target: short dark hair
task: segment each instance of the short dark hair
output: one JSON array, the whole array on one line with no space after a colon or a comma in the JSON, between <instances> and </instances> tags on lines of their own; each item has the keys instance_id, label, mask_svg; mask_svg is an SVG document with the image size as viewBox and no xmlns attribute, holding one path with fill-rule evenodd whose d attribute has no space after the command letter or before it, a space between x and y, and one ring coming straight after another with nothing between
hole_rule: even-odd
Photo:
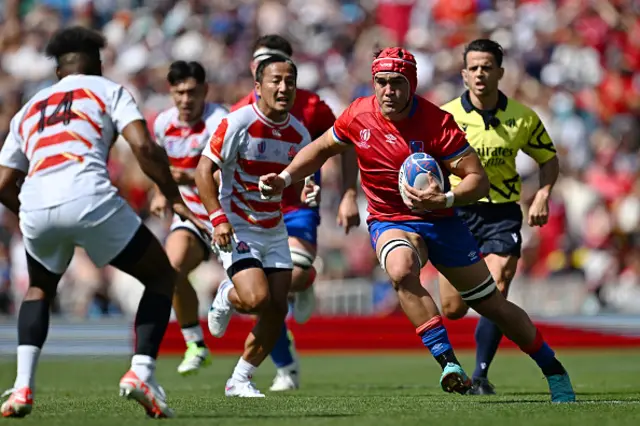
<instances>
[{"instance_id":1,"label":"short dark hair","mask_svg":"<svg viewBox=\"0 0 640 426\"><path fill-rule=\"evenodd\" d=\"M293 56L293 50L290 42L283 37L279 35L275 34L268 34L260 37L255 41L252 52L254 52L260 48L264 47L275 50L279 50L289 56Z\"/></svg>"},{"instance_id":2,"label":"short dark hair","mask_svg":"<svg viewBox=\"0 0 640 426\"><path fill-rule=\"evenodd\" d=\"M102 34L94 30L84 27L78 26L74 26L57 31L51 38L46 47L45 52L47 56L58 60L64 55L72 53L84 53L92 59L100 60L100 50L106 46L106 39Z\"/></svg>"},{"instance_id":3,"label":"short dark hair","mask_svg":"<svg viewBox=\"0 0 640 426\"><path fill-rule=\"evenodd\" d=\"M202 64L196 61L190 61L188 62L181 60L171 63L167 76L167 80L171 86L173 86L190 78L192 78L199 84L205 83L206 77L206 73Z\"/></svg>"},{"instance_id":4,"label":"short dark hair","mask_svg":"<svg viewBox=\"0 0 640 426\"><path fill-rule=\"evenodd\" d=\"M283 62L289 64L293 69L294 75L297 80L297 68L293 61L286 57L279 55L273 55L263 60L258 64L255 75L255 79L257 82L261 82L264 76L264 72L265 68L271 64L276 63Z\"/></svg>"},{"instance_id":5,"label":"short dark hair","mask_svg":"<svg viewBox=\"0 0 640 426\"><path fill-rule=\"evenodd\" d=\"M493 55L498 66L501 67L502 65L504 53L502 46L498 43L492 40L488 39L478 39L474 40L466 46L463 55L463 57L465 68L467 64L467 54L470 52L484 52L489 53Z\"/></svg>"}]
</instances>

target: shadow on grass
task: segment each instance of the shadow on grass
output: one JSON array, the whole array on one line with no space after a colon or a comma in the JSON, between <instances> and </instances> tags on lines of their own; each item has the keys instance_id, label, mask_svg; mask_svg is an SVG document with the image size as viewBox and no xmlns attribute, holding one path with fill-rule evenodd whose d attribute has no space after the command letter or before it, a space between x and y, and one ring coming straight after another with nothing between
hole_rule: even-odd
<instances>
[{"instance_id":1,"label":"shadow on grass","mask_svg":"<svg viewBox=\"0 0 640 426\"><path fill-rule=\"evenodd\" d=\"M325 413L310 413L306 414L286 413L266 413L246 414L230 413L194 413L181 415L176 418L204 418L219 419L234 418L251 419L295 418L347 418L356 416L355 414Z\"/></svg>"}]
</instances>

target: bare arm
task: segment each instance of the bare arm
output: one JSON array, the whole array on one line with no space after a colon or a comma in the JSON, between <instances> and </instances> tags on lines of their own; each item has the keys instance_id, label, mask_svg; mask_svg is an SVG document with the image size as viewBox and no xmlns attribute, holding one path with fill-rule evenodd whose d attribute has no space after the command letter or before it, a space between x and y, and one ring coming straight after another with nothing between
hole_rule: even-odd
<instances>
[{"instance_id":1,"label":"bare arm","mask_svg":"<svg viewBox=\"0 0 640 426\"><path fill-rule=\"evenodd\" d=\"M556 155L549 160L544 163L540 164L540 172L539 181L540 187L536 194L539 194L546 199L548 198L558 178L559 174L559 161Z\"/></svg>"},{"instance_id":2,"label":"bare arm","mask_svg":"<svg viewBox=\"0 0 640 426\"><path fill-rule=\"evenodd\" d=\"M222 208L218 200L219 194L219 180L214 179L214 175L218 170L218 166L209 158L203 155L200 158L195 174L195 182L197 186L200 198L208 213L212 213Z\"/></svg>"},{"instance_id":3,"label":"bare arm","mask_svg":"<svg viewBox=\"0 0 640 426\"><path fill-rule=\"evenodd\" d=\"M195 180L201 200L206 209L209 214L210 221L214 228L212 239L214 250L220 250L228 252L232 250L233 229L221 207L219 200L218 201L220 176L219 169L216 163L207 156L201 155L195 174Z\"/></svg>"},{"instance_id":4,"label":"bare arm","mask_svg":"<svg viewBox=\"0 0 640 426\"><path fill-rule=\"evenodd\" d=\"M354 149L347 149L342 153L341 158L342 184L343 196L355 196L357 192L357 186L358 168L357 157Z\"/></svg>"},{"instance_id":5,"label":"bare arm","mask_svg":"<svg viewBox=\"0 0 640 426\"><path fill-rule=\"evenodd\" d=\"M177 186L170 170L170 166L167 155L163 148L156 144L151 137L143 120L136 120L127 125L122 131L122 135L131 147L133 153L139 163L142 170L158 187L164 196L172 203L181 202L181 197Z\"/></svg>"},{"instance_id":6,"label":"bare arm","mask_svg":"<svg viewBox=\"0 0 640 426\"><path fill-rule=\"evenodd\" d=\"M548 222L549 212L549 208L548 203L551 191L559 175L559 161L557 155L553 157L540 165L540 175L539 177L540 187L535 195L528 212L528 224L531 226L543 226Z\"/></svg>"},{"instance_id":7,"label":"bare arm","mask_svg":"<svg viewBox=\"0 0 640 426\"><path fill-rule=\"evenodd\" d=\"M461 181L452 191L454 195L454 206L459 206L473 203L489 195L490 187L490 182L478 156L474 149L470 148L455 158L444 161L445 167L453 174L461 178Z\"/></svg>"},{"instance_id":8,"label":"bare arm","mask_svg":"<svg viewBox=\"0 0 640 426\"><path fill-rule=\"evenodd\" d=\"M357 178L359 169L355 149L347 149L341 156L343 197L338 208L337 217L337 222L344 230L347 235L351 227L359 227L360 221L359 209L357 201Z\"/></svg>"},{"instance_id":9,"label":"bare arm","mask_svg":"<svg viewBox=\"0 0 640 426\"><path fill-rule=\"evenodd\" d=\"M195 185L195 173L187 170L172 167L171 170L173 177L175 181L178 185L186 185L191 186Z\"/></svg>"},{"instance_id":10,"label":"bare arm","mask_svg":"<svg viewBox=\"0 0 640 426\"><path fill-rule=\"evenodd\" d=\"M18 194L19 196L19 183L23 181L25 173L19 170L4 166L0 166L0 202L8 208L12 212L17 215L19 214L20 204Z\"/></svg>"},{"instance_id":11,"label":"bare arm","mask_svg":"<svg viewBox=\"0 0 640 426\"><path fill-rule=\"evenodd\" d=\"M284 170L291 175L291 182L294 183L302 180L318 171L327 160L332 157L339 154L345 153L352 146L345 144L338 144L333 138L332 131L330 128L321 136L301 150L294 158L290 165Z\"/></svg>"},{"instance_id":12,"label":"bare arm","mask_svg":"<svg viewBox=\"0 0 640 426\"><path fill-rule=\"evenodd\" d=\"M272 173L260 177L259 185L262 198L269 198L277 194L281 194L285 187L300 181L313 174L320 169L329 158L347 151L351 146L346 144L339 144L333 139L332 130L330 129L313 142L301 150L294 158L290 165L278 175Z\"/></svg>"}]
</instances>

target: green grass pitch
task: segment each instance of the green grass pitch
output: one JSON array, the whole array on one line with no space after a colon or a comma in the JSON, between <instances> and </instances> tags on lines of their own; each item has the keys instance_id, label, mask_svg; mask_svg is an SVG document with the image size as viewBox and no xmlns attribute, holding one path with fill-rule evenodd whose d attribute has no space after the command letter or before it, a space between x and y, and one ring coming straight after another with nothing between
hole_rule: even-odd
<instances>
[{"instance_id":1,"label":"green grass pitch","mask_svg":"<svg viewBox=\"0 0 640 426\"><path fill-rule=\"evenodd\" d=\"M266 399L226 399L223 395L224 384L238 358L215 356L213 364L195 376L183 378L176 373L178 358L162 358L158 365L157 378L166 390L172 407L176 410L178 418L162 421L177 425L243 426L330 425L346 426L383 425L401 426L420 425L510 426L549 425L610 426L640 425L640 351L563 351L558 355L570 372L580 403L559 405L549 403L546 382L532 361L516 351L502 351L497 357L491 371L491 379L500 394L494 397L475 397L445 394L438 386L439 367L426 353L371 355L348 355L304 356L302 360L302 390L287 394L268 394ZM129 365L125 358L45 358L39 368L33 415L23 419L0 419L1 424L62 426L89 425L131 426L150 425L139 406L118 396L117 382ZM266 393L275 371L268 359L255 377L256 385ZM10 385L14 379L15 365L13 359L0 358L0 385ZM473 353L464 353L459 357L470 374L473 367Z\"/></svg>"}]
</instances>

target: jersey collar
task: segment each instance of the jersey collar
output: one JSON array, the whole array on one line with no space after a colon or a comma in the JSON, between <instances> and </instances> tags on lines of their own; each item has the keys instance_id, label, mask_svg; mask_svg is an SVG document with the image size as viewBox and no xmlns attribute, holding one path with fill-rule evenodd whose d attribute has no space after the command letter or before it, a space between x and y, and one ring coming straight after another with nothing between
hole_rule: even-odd
<instances>
[{"instance_id":1,"label":"jersey collar","mask_svg":"<svg viewBox=\"0 0 640 426\"><path fill-rule=\"evenodd\" d=\"M466 113L470 113L475 110L479 112L481 111L474 107L470 99L469 91L467 89L461 97L461 102L462 106ZM499 110L505 111L508 103L508 99L506 95L502 92L498 90L498 99L496 111Z\"/></svg>"}]
</instances>

